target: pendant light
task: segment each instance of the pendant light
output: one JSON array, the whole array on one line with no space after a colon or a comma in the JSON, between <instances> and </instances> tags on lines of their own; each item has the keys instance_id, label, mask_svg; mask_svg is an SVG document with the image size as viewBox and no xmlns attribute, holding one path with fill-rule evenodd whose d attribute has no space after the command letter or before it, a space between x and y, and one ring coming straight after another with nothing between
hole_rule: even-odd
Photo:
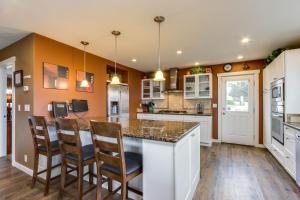
<instances>
[{"instance_id":1,"label":"pendant light","mask_svg":"<svg viewBox=\"0 0 300 200\"><path fill-rule=\"evenodd\" d=\"M81 43L84 47L84 78L81 82L80 87L85 88L89 87L89 84L87 80L86 79L86 46L90 44L89 43L85 41L81 41Z\"/></svg>"},{"instance_id":2,"label":"pendant light","mask_svg":"<svg viewBox=\"0 0 300 200\"><path fill-rule=\"evenodd\" d=\"M159 27L158 36L158 67L155 73L154 81L164 81L165 79L163 73L161 69L160 56L160 27L161 23L166 19L162 16L156 16L154 19L154 21L158 23Z\"/></svg>"},{"instance_id":3,"label":"pendant light","mask_svg":"<svg viewBox=\"0 0 300 200\"><path fill-rule=\"evenodd\" d=\"M112 31L113 36L114 34L115 40L115 59L114 64L115 72L113 76L110 84L115 85L119 85L120 83L120 81L116 71L117 71L117 38L121 33L118 31Z\"/></svg>"}]
</instances>

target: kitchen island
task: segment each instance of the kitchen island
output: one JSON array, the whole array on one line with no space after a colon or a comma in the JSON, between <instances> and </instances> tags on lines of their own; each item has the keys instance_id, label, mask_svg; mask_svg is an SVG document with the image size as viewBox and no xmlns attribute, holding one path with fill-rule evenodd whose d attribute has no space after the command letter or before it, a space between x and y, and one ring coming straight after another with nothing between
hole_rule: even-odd
<instances>
[{"instance_id":1,"label":"kitchen island","mask_svg":"<svg viewBox=\"0 0 300 200\"><path fill-rule=\"evenodd\" d=\"M124 142L125 151L131 151L143 154L143 174L130 183L131 187L134 187L139 190L143 191L143 199L148 200L175 200L192 199L200 178L200 128L199 123L191 122L162 121L150 120L143 120L123 118L91 118L87 119L79 119L78 121L81 131L81 137L83 145L92 143L89 122L90 120L101 121L112 121L121 123ZM55 139L55 132L53 124L50 121L49 128L52 139Z\"/></svg>"}]
</instances>

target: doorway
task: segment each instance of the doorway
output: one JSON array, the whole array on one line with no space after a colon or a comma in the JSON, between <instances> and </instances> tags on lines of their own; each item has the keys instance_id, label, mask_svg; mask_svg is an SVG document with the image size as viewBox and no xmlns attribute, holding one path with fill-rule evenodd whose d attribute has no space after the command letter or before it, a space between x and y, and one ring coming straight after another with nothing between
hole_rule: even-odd
<instances>
[{"instance_id":1,"label":"doorway","mask_svg":"<svg viewBox=\"0 0 300 200\"><path fill-rule=\"evenodd\" d=\"M256 87L255 82L258 81L258 75L243 72L239 73L233 73L223 74L219 76L219 131L221 138L221 142L238 144L247 145L254 145L258 144L258 125L259 121L257 111L258 113L258 87Z\"/></svg>"},{"instance_id":2,"label":"doorway","mask_svg":"<svg viewBox=\"0 0 300 200\"><path fill-rule=\"evenodd\" d=\"M0 119L0 157L6 157L13 161L14 159L14 124L15 119L14 115L14 111L15 93L12 82L13 82L13 76L12 76L15 66L15 57L8 59L0 62L0 86L1 84L0 93L0 114L1 112Z\"/></svg>"}]
</instances>

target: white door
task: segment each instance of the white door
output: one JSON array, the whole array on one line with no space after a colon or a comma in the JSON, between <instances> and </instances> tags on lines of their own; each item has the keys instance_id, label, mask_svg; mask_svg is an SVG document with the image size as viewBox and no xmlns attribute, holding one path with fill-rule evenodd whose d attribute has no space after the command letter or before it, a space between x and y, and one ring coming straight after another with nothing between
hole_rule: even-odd
<instances>
[{"instance_id":1,"label":"white door","mask_svg":"<svg viewBox=\"0 0 300 200\"><path fill-rule=\"evenodd\" d=\"M254 75L240 75L236 76L222 77L221 88L221 95L222 101L221 110L222 108L221 117L221 126L222 142L241 144L248 145L254 145L254 94Z\"/></svg>"},{"instance_id":2,"label":"white door","mask_svg":"<svg viewBox=\"0 0 300 200\"><path fill-rule=\"evenodd\" d=\"M6 97L7 79L7 74L5 66L4 66L0 64L0 157L5 156L6 156L6 150L7 146L6 142L7 138L7 133L6 128L7 130L7 123L6 116L7 112L6 107Z\"/></svg>"}]
</instances>

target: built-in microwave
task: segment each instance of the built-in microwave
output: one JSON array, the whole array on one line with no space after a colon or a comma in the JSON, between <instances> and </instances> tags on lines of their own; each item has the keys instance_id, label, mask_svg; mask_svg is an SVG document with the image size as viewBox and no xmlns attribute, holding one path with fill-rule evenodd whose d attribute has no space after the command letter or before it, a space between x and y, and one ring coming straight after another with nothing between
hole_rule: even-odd
<instances>
[{"instance_id":1,"label":"built-in microwave","mask_svg":"<svg viewBox=\"0 0 300 200\"><path fill-rule=\"evenodd\" d=\"M273 82L272 82L271 86L272 90L272 101L273 103L278 102L282 103L283 105L284 99L284 79L280 79L278 80L277 80Z\"/></svg>"}]
</instances>

